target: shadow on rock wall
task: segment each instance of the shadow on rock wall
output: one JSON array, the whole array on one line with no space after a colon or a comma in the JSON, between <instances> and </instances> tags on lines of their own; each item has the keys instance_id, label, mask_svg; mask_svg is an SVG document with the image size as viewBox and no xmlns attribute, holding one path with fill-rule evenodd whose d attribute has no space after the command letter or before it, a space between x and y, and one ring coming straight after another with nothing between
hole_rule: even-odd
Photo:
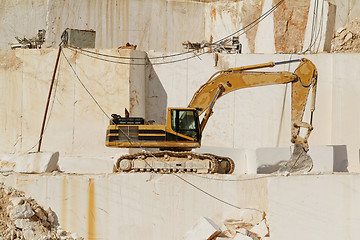
<instances>
[{"instance_id":1,"label":"shadow on rock wall","mask_svg":"<svg viewBox=\"0 0 360 240\"><path fill-rule=\"evenodd\" d=\"M154 120L156 124L165 124L166 122L167 95L165 90L159 78L152 65L151 64L146 67L146 75L147 79L146 84L146 120Z\"/></svg>"}]
</instances>

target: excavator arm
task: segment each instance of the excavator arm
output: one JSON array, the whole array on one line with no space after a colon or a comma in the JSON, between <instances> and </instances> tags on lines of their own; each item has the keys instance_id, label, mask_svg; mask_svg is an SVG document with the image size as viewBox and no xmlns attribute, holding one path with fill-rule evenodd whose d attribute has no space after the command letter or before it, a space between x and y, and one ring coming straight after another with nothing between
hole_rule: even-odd
<instances>
[{"instance_id":1,"label":"excavator arm","mask_svg":"<svg viewBox=\"0 0 360 240\"><path fill-rule=\"evenodd\" d=\"M188 106L190 108L196 108L199 116L205 112L205 114L200 125L200 132L203 131L212 113L215 102L222 96L230 92L240 89L260 86L291 83L292 88L291 99L292 103L291 116L291 142L297 146L301 145L304 151L308 152L308 139L313 128L312 123L312 118L315 107L315 100L317 80L317 71L315 66L310 60L303 58L304 59L280 62L271 62L263 64L228 69L217 72L203 85L199 89L194 95ZM284 71L280 72L271 72L249 71L252 70L271 67L281 64L285 64L298 61L300 64L293 73ZM303 121L303 117L305 110L307 100L310 90L312 90L312 96L311 115L309 123ZM307 128L307 132L304 137L300 137L300 128Z\"/></svg>"}]
</instances>

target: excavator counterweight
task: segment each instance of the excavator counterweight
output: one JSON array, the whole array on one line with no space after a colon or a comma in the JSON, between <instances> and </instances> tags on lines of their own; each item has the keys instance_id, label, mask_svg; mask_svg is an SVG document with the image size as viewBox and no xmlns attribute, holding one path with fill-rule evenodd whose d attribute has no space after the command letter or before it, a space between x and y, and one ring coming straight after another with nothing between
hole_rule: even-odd
<instances>
[{"instance_id":1,"label":"excavator counterweight","mask_svg":"<svg viewBox=\"0 0 360 240\"><path fill-rule=\"evenodd\" d=\"M106 146L122 148L158 148L162 151L158 153L139 153L131 155L126 155L119 158L114 168L116 172L141 171L150 171L166 173L180 171L185 172L190 171L198 173L218 173L231 174L234 169L234 162L230 159L210 154L202 155L188 151L200 147L202 135L208 121L213 112L213 108L217 100L228 93L240 89L260 86L291 83L292 88L291 97L291 141L294 145L294 152L290 160L279 169L280 173L303 172L311 171L312 161L308 153L308 139L313 128L312 119L315 108L315 100L317 80L317 71L315 66L309 59L302 59L280 62L276 62L233 68L216 72L211 78L196 91L192 99L186 108L168 108L166 125L157 125L146 121L142 118L122 117L114 113L107 130ZM272 67L281 64L285 64L299 61L299 65L294 72L267 72L253 71L257 69ZM302 121L310 89L312 94L311 118L309 123ZM305 137L300 137L300 128L307 128Z\"/></svg>"}]
</instances>

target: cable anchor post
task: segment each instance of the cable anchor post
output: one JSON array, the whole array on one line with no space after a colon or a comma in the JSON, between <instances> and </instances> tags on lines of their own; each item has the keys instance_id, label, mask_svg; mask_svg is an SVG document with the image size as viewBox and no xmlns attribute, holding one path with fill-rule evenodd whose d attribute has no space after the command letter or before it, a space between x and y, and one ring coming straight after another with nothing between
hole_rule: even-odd
<instances>
[{"instance_id":1,"label":"cable anchor post","mask_svg":"<svg viewBox=\"0 0 360 240\"><path fill-rule=\"evenodd\" d=\"M50 101L52 91L55 78L57 70L60 57L60 54L62 50L62 44L60 44L55 65L51 82L48 95L46 106L43 119L40 136L38 147L37 153L38 151L39 153L41 149L42 139L43 137L45 124L47 116L48 109Z\"/></svg>"}]
</instances>

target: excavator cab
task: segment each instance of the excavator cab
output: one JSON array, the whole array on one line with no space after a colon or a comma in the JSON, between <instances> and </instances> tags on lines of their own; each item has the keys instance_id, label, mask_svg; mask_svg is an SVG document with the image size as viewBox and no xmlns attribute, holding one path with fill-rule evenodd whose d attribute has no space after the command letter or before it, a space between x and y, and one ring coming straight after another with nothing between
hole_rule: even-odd
<instances>
[{"instance_id":1,"label":"excavator cab","mask_svg":"<svg viewBox=\"0 0 360 240\"><path fill-rule=\"evenodd\" d=\"M167 119L171 119L171 130L182 135L192 138L197 142L201 139L199 120L199 118L196 109L180 108L169 108L169 110L171 117Z\"/></svg>"}]
</instances>

